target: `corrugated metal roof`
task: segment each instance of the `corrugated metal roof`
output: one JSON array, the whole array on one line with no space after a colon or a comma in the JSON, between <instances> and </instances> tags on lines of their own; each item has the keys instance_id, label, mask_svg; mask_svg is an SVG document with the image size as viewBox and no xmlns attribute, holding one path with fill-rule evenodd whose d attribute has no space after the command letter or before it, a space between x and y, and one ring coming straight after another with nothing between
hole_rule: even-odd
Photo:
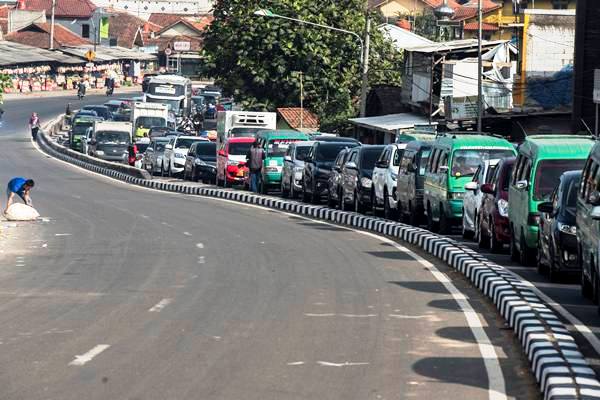
<instances>
[{"instance_id":1,"label":"corrugated metal roof","mask_svg":"<svg viewBox=\"0 0 600 400\"><path fill-rule=\"evenodd\" d=\"M58 51L51 51L18 43L7 41L0 41L0 66L25 65L36 63L51 63L58 62L62 64L82 64L84 61L78 58L68 56Z\"/></svg>"},{"instance_id":2,"label":"corrugated metal roof","mask_svg":"<svg viewBox=\"0 0 600 400\"><path fill-rule=\"evenodd\" d=\"M425 125L429 124L429 119L421 115L410 113L401 113L397 114L391 114L382 116L361 118L353 118L349 120L352 124L369 129L385 132L395 133L399 130L413 128L417 125Z\"/></svg>"},{"instance_id":3,"label":"corrugated metal roof","mask_svg":"<svg viewBox=\"0 0 600 400\"><path fill-rule=\"evenodd\" d=\"M149 54L116 46L115 47L97 46L95 53L96 53L95 61L104 61L127 60L152 60L156 59L156 55ZM63 52L80 57L84 58L87 51L93 49L93 46L80 46L78 47L66 47L62 49Z\"/></svg>"},{"instance_id":4,"label":"corrugated metal roof","mask_svg":"<svg viewBox=\"0 0 600 400\"><path fill-rule=\"evenodd\" d=\"M455 50L460 50L472 48L476 48L478 45L477 39L465 39L463 40L458 40L443 42L435 42L428 45L418 46L407 49L408 51L424 53L438 53L449 52ZM508 40L497 40L493 41L482 41L482 45L484 48L491 47L504 43L509 42Z\"/></svg>"},{"instance_id":5,"label":"corrugated metal roof","mask_svg":"<svg viewBox=\"0 0 600 400\"><path fill-rule=\"evenodd\" d=\"M413 47L416 47L434 44L434 42L426 38L414 33L407 30L394 25L389 24L385 24L379 27L380 31L385 35L393 42L395 47L400 50L409 49Z\"/></svg>"}]
</instances>

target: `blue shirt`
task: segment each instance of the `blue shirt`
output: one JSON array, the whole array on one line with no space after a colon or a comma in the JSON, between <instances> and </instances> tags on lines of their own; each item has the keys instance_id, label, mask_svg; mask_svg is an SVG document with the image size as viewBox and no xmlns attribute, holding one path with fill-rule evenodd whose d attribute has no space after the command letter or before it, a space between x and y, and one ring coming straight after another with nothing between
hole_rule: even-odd
<instances>
[{"instance_id":1,"label":"blue shirt","mask_svg":"<svg viewBox=\"0 0 600 400\"><path fill-rule=\"evenodd\" d=\"M8 184L8 191L11 192L15 193L22 197L23 197L24 191L24 186L27 180L24 178L20 177L16 177L12 179L11 179Z\"/></svg>"}]
</instances>

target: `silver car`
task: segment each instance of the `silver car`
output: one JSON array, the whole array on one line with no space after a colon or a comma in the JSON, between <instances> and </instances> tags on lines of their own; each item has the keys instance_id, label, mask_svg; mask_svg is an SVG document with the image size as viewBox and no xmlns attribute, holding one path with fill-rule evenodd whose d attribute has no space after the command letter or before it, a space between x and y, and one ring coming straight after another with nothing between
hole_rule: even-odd
<instances>
[{"instance_id":1,"label":"silver car","mask_svg":"<svg viewBox=\"0 0 600 400\"><path fill-rule=\"evenodd\" d=\"M163 165L163 157L166 144L168 144L171 138L167 137L158 137L152 139L149 145L144 153L142 161L142 169L145 169L153 175L159 173L164 170Z\"/></svg>"},{"instance_id":2,"label":"silver car","mask_svg":"<svg viewBox=\"0 0 600 400\"><path fill-rule=\"evenodd\" d=\"M284 163L282 171L281 190L283 197L287 197L296 198L302 191L302 185L304 165L304 159L311 149L314 142L312 141L305 141L290 144L284 156Z\"/></svg>"}]
</instances>

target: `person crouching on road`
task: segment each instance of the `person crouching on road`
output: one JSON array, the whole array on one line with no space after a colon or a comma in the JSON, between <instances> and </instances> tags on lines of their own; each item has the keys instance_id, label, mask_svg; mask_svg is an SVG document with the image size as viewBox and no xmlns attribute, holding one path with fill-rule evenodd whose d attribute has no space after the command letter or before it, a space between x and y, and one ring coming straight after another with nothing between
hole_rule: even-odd
<instances>
[{"instance_id":1,"label":"person crouching on road","mask_svg":"<svg viewBox=\"0 0 600 400\"><path fill-rule=\"evenodd\" d=\"M37 113L33 112L29 120L29 126L33 140L36 141L38 132L40 127L40 121Z\"/></svg>"},{"instance_id":2,"label":"person crouching on road","mask_svg":"<svg viewBox=\"0 0 600 400\"><path fill-rule=\"evenodd\" d=\"M261 173L263 165L263 161L265 158L265 154L263 149L259 147L258 141L255 141L247 154L246 158L250 173L250 190L253 192L258 192L261 178Z\"/></svg>"},{"instance_id":3,"label":"person crouching on road","mask_svg":"<svg viewBox=\"0 0 600 400\"><path fill-rule=\"evenodd\" d=\"M15 202L15 195L18 195L23 201L23 202L29 206L32 206L32 200L30 194L31 189L33 188L35 183L32 179L27 179L20 177L15 177L8 182L7 189L7 203L6 207L4 211L5 215L10 206Z\"/></svg>"}]
</instances>

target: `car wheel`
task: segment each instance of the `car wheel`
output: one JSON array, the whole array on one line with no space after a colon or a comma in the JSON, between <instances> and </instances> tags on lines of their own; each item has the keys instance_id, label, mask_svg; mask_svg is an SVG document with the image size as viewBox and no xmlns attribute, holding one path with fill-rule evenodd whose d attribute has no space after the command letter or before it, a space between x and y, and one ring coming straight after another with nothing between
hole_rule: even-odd
<instances>
[{"instance_id":1,"label":"car wheel","mask_svg":"<svg viewBox=\"0 0 600 400\"><path fill-rule=\"evenodd\" d=\"M449 234L451 230L451 225L449 220L442 205L440 205L440 209L439 228L439 232L442 234Z\"/></svg>"},{"instance_id":2,"label":"car wheel","mask_svg":"<svg viewBox=\"0 0 600 400\"><path fill-rule=\"evenodd\" d=\"M501 253L503 248L502 243L497 240L495 225L493 224L493 220L491 217L490 220L488 224L489 230L489 247L491 252L494 253ZM480 230L482 229L480 226Z\"/></svg>"},{"instance_id":3,"label":"car wheel","mask_svg":"<svg viewBox=\"0 0 600 400\"><path fill-rule=\"evenodd\" d=\"M387 190L388 189L384 189L384 202L383 206L384 208L383 212L384 218L391 220L397 220L397 209L392 209L389 202L389 194Z\"/></svg>"},{"instance_id":4,"label":"car wheel","mask_svg":"<svg viewBox=\"0 0 600 400\"><path fill-rule=\"evenodd\" d=\"M548 263L548 275L550 282L555 283L560 282L561 278L561 273L556 267L555 259L553 253L552 255L552 251L550 251L548 257L549 258Z\"/></svg>"},{"instance_id":5,"label":"car wheel","mask_svg":"<svg viewBox=\"0 0 600 400\"><path fill-rule=\"evenodd\" d=\"M320 202L320 197L317 192L315 185L313 183L312 190L310 197L310 202L313 204L319 204Z\"/></svg>"},{"instance_id":6,"label":"car wheel","mask_svg":"<svg viewBox=\"0 0 600 400\"><path fill-rule=\"evenodd\" d=\"M336 208L336 201L332 198L331 194L331 190L328 190L327 201L327 205L328 207L333 209Z\"/></svg>"},{"instance_id":7,"label":"car wheel","mask_svg":"<svg viewBox=\"0 0 600 400\"><path fill-rule=\"evenodd\" d=\"M418 216L417 211L413 206L413 205L412 201L409 201L408 210L408 216L407 221L411 226L415 226L415 227L420 225L420 221L421 219L419 215Z\"/></svg>"},{"instance_id":8,"label":"car wheel","mask_svg":"<svg viewBox=\"0 0 600 400\"><path fill-rule=\"evenodd\" d=\"M582 270L581 275L581 291L582 297L587 298L589 298L588 299L592 297L593 290L591 282L589 281Z\"/></svg>"},{"instance_id":9,"label":"car wheel","mask_svg":"<svg viewBox=\"0 0 600 400\"><path fill-rule=\"evenodd\" d=\"M465 239L472 239L474 235L473 236L473 232L468 230L466 227L466 219L465 215L466 215L464 208L463 209L462 228L462 237Z\"/></svg>"},{"instance_id":10,"label":"car wheel","mask_svg":"<svg viewBox=\"0 0 600 400\"><path fill-rule=\"evenodd\" d=\"M432 232L434 232L434 233L438 231L438 224L434 221L433 216L432 209L431 211L431 207L428 203L427 214L427 229Z\"/></svg>"},{"instance_id":11,"label":"car wheel","mask_svg":"<svg viewBox=\"0 0 600 400\"><path fill-rule=\"evenodd\" d=\"M538 238L537 252L536 257L537 272L541 275L544 275L549 271L546 264L544 263L542 247L541 238Z\"/></svg>"}]
</instances>

